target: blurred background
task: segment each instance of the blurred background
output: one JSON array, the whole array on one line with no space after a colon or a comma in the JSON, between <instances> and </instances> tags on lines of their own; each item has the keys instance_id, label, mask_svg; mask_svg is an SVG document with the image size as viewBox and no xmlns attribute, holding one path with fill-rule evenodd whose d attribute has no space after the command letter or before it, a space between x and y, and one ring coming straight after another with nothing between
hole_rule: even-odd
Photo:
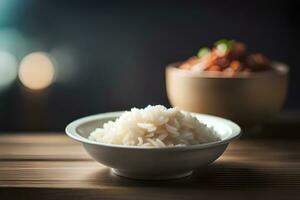
<instances>
[{"instance_id":1,"label":"blurred background","mask_svg":"<svg viewBox=\"0 0 300 200\"><path fill-rule=\"evenodd\" d=\"M132 107L143 107L149 104L162 104L169 106L165 90L164 72L166 64L185 59L196 53L200 47L211 45L216 39L229 38L244 41L251 52L261 52L271 59L287 63L290 67L290 81L288 96L284 109L288 111L300 110L300 94L298 86L300 82L300 68L298 63L300 42L299 38L298 3L294 1L283 0L279 1L219 1L215 0L199 1L162 1L158 2L126 1L84 1L22 0L0 0L0 132L39 131L62 131L67 123L79 117L96 113L128 109Z\"/></svg>"}]
</instances>

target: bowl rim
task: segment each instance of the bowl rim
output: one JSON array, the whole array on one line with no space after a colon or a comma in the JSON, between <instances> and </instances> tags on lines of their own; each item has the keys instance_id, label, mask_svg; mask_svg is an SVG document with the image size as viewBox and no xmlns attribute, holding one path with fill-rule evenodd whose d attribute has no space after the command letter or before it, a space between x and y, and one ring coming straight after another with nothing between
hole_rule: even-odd
<instances>
[{"instance_id":1,"label":"bowl rim","mask_svg":"<svg viewBox=\"0 0 300 200\"><path fill-rule=\"evenodd\" d=\"M198 113L188 112L195 116L198 116L211 119L216 120L230 127L232 132L228 138L222 139L218 141L208 143L192 145L183 146L163 147L157 147L135 146L129 146L113 144L101 143L94 141L88 139L78 134L76 129L82 124L92 121L97 120L108 118L118 117L126 111L117 111L115 112L110 112L97 114L84 117L78 119L68 124L65 129L66 134L71 138L82 143L87 144L95 145L103 147L117 148L130 149L156 150L181 150L202 149L209 148L219 146L225 144L227 144L232 141L240 137L241 133L241 129L240 126L230 120L223 118L211 115L203 114ZM187 112L186 110L181 112Z\"/></svg>"},{"instance_id":2,"label":"bowl rim","mask_svg":"<svg viewBox=\"0 0 300 200\"><path fill-rule=\"evenodd\" d=\"M178 65L182 63L182 61L178 61L178 62L171 63L166 66L166 72L169 72L176 73L176 75L184 76L192 78L208 78L239 79L260 78L260 77L264 78L267 76L286 76L289 72L289 66L286 64L281 62L275 61L272 62L272 66L273 70L271 70L260 72L240 73L232 74L224 72L215 72L209 71L197 72L188 70L180 69L179 70Z\"/></svg>"}]
</instances>

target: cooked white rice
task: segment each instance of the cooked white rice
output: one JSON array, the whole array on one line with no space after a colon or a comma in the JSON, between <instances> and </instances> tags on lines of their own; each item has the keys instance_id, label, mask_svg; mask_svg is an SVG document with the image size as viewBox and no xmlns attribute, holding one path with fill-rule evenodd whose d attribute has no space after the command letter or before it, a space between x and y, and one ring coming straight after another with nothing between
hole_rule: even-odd
<instances>
[{"instance_id":1,"label":"cooked white rice","mask_svg":"<svg viewBox=\"0 0 300 200\"><path fill-rule=\"evenodd\" d=\"M191 145L212 142L220 140L220 138L214 130L198 120L189 113L184 113L175 108L168 109L162 105L150 106L150 105L143 109L134 108L129 111L124 112L119 118L114 121L110 121L104 124L102 128L98 128L90 133L89 139L101 143L124 145L131 146L138 146L161 147L172 146Z\"/></svg>"}]
</instances>

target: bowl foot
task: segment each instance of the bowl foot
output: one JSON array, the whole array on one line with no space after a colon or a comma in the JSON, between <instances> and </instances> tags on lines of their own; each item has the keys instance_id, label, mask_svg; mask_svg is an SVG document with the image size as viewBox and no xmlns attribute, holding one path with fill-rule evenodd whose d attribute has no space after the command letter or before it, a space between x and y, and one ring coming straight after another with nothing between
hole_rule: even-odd
<instances>
[{"instance_id":1,"label":"bowl foot","mask_svg":"<svg viewBox=\"0 0 300 200\"><path fill-rule=\"evenodd\" d=\"M176 173L168 174L161 174L157 175L149 174L142 174L131 172L126 171L122 170L115 169L111 169L113 173L114 174L119 176L128 178L132 179L143 180L166 180L182 178L188 176L190 176L193 172L194 171L189 171Z\"/></svg>"}]
</instances>

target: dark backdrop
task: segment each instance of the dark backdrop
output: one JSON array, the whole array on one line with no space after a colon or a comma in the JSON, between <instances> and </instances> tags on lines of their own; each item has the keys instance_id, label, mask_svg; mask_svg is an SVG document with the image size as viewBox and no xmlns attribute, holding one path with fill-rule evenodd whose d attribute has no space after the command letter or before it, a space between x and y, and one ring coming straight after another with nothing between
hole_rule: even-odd
<instances>
[{"instance_id":1,"label":"dark backdrop","mask_svg":"<svg viewBox=\"0 0 300 200\"><path fill-rule=\"evenodd\" d=\"M10 40L18 60L28 53L35 51L44 51L57 56L57 80L48 88L38 92L29 90L23 87L19 79L0 93L0 131L20 131L35 130L62 131L68 122L79 117L95 113L127 109L134 106L142 107L148 104L163 104L168 106L164 82L164 68L167 63L185 59L196 53L200 46L209 45L219 38L231 38L247 42L250 51L260 51L272 59L287 63L291 66L290 87L285 109L292 110L300 108L300 96L298 88L300 75L300 70L298 64L300 43L299 38L298 3L294 1L263 1L259 0L243 1L219 1L215 0L203 1L150 1L146 2L136 1L68 1L38 0L4 0L4 10L0 16L0 30L14 30L17 39ZM58 62L61 55L65 56L62 63ZM11 31L6 34L11 38Z\"/></svg>"}]
</instances>

